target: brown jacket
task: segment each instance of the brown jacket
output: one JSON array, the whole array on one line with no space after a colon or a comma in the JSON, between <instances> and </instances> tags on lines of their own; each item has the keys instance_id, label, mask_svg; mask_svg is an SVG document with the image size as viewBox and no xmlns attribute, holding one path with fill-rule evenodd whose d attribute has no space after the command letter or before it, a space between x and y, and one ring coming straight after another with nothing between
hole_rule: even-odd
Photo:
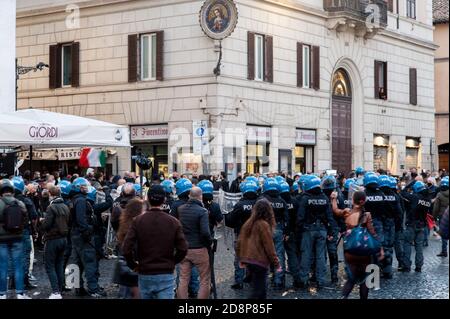
<instances>
[{"instance_id":1,"label":"brown jacket","mask_svg":"<svg viewBox=\"0 0 450 319\"><path fill-rule=\"evenodd\" d=\"M237 243L236 253L242 263L246 263L255 264L262 267L269 268L270 265L274 265L277 269L279 266L279 260L278 260L273 241L272 232L270 226L265 220L257 220L254 225L249 236L245 235L245 231L241 231Z\"/></svg>"}]
</instances>

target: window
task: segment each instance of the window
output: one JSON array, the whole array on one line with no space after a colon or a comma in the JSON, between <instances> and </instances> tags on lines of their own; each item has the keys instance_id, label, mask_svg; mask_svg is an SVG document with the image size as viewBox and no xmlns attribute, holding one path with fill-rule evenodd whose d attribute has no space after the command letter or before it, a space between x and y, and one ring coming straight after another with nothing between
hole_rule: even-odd
<instances>
[{"instance_id":1,"label":"window","mask_svg":"<svg viewBox=\"0 0 450 319\"><path fill-rule=\"evenodd\" d=\"M375 135L374 138L374 153L373 157L374 165L374 171L377 171L379 169L387 170L388 168L388 158L389 142L389 138L388 136L380 135Z\"/></svg>"},{"instance_id":2,"label":"window","mask_svg":"<svg viewBox=\"0 0 450 319\"><path fill-rule=\"evenodd\" d=\"M50 46L49 51L50 70L49 75L49 87L53 89L65 87L79 87L79 42L74 42L72 43L63 43Z\"/></svg>"},{"instance_id":3,"label":"window","mask_svg":"<svg viewBox=\"0 0 450 319\"><path fill-rule=\"evenodd\" d=\"M264 37L261 35L255 35L255 80L263 81L264 79Z\"/></svg>"},{"instance_id":4,"label":"window","mask_svg":"<svg viewBox=\"0 0 450 319\"><path fill-rule=\"evenodd\" d=\"M71 44L66 45L68 44L62 46L62 59L61 57L62 65L62 87L64 87L71 86L72 80L72 48Z\"/></svg>"},{"instance_id":5,"label":"window","mask_svg":"<svg viewBox=\"0 0 450 319\"><path fill-rule=\"evenodd\" d=\"M407 14L408 19L409 18L416 19L416 0L406 0L407 9L406 7Z\"/></svg>"},{"instance_id":6,"label":"window","mask_svg":"<svg viewBox=\"0 0 450 319\"><path fill-rule=\"evenodd\" d=\"M272 36L257 34L248 31L248 79L253 80L269 82L273 83L273 38Z\"/></svg>"},{"instance_id":7,"label":"window","mask_svg":"<svg viewBox=\"0 0 450 319\"><path fill-rule=\"evenodd\" d=\"M415 168L419 166L418 160L419 160L418 156L420 145L420 140L417 138L408 138L410 137L406 138L406 152L405 161L406 169Z\"/></svg>"},{"instance_id":8,"label":"window","mask_svg":"<svg viewBox=\"0 0 450 319\"><path fill-rule=\"evenodd\" d=\"M267 173L269 166L269 143L263 142L248 142L246 151L247 155L247 172L252 174L261 173Z\"/></svg>"},{"instance_id":9,"label":"window","mask_svg":"<svg viewBox=\"0 0 450 319\"><path fill-rule=\"evenodd\" d=\"M156 34L151 34L141 35L141 62L140 60L141 66L141 80L145 81L148 80L156 80L156 48L157 50L156 41Z\"/></svg>"},{"instance_id":10,"label":"window","mask_svg":"<svg viewBox=\"0 0 450 319\"><path fill-rule=\"evenodd\" d=\"M133 83L131 82L154 80L163 81L163 68L164 34L163 30L150 33L142 34L134 34L128 35L128 82Z\"/></svg>"},{"instance_id":11,"label":"window","mask_svg":"<svg viewBox=\"0 0 450 319\"><path fill-rule=\"evenodd\" d=\"M387 62L377 61L375 61L375 98L377 99L381 99L386 100L387 98Z\"/></svg>"},{"instance_id":12,"label":"window","mask_svg":"<svg viewBox=\"0 0 450 319\"><path fill-rule=\"evenodd\" d=\"M303 88L309 88L310 86L310 77L311 73L310 70L311 65L310 64L311 59L310 54L310 47L307 45L303 45L303 49L302 47L303 53L302 55L303 59L302 63L303 65Z\"/></svg>"},{"instance_id":13,"label":"window","mask_svg":"<svg viewBox=\"0 0 450 319\"><path fill-rule=\"evenodd\" d=\"M410 68L409 74L410 78L409 88L410 94L410 104L415 105L417 105L418 101L417 100L417 69L415 68Z\"/></svg>"},{"instance_id":14,"label":"window","mask_svg":"<svg viewBox=\"0 0 450 319\"><path fill-rule=\"evenodd\" d=\"M300 173L305 174L309 172L313 172L313 152L314 148L311 146L305 146L297 145L294 152L295 158L295 172L297 173L302 172Z\"/></svg>"}]
</instances>

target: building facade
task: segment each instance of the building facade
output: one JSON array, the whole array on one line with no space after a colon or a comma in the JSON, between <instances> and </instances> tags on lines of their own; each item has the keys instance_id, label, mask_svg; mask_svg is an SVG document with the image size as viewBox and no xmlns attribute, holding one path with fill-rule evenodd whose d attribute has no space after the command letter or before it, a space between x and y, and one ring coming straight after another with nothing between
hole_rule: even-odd
<instances>
[{"instance_id":1,"label":"building facade","mask_svg":"<svg viewBox=\"0 0 450 319\"><path fill-rule=\"evenodd\" d=\"M366 1L302 0L235 0L239 20L233 33L221 42L206 36L199 24L199 13L204 1L172 0L125 0L81 1L68 8L62 0L55 6L39 5L39 1L19 0L17 18L17 57L22 65L49 62L51 69L24 77L19 84L19 108L33 107L94 118L130 126L133 150L117 149L118 160L110 159L115 171L133 170L132 155L140 151L153 159L155 171L189 173L215 173L225 170L231 179L238 171L263 172L279 170L300 172L336 169L345 172L358 165L371 169L383 168L398 174L411 167L437 169L434 115L434 55L432 9L432 0ZM220 75L214 72L221 54ZM366 8L377 11L375 17L369 12Z\"/></svg>"},{"instance_id":2,"label":"building facade","mask_svg":"<svg viewBox=\"0 0 450 319\"><path fill-rule=\"evenodd\" d=\"M449 171L449 2L441 0L433 0L433 22L435 27L434 34L435 43L440 47L436 50L435 61L435 94L436 116L436 144L438 145L439 159L439 169L444 169Z\"/></svg>"}]
</instances>

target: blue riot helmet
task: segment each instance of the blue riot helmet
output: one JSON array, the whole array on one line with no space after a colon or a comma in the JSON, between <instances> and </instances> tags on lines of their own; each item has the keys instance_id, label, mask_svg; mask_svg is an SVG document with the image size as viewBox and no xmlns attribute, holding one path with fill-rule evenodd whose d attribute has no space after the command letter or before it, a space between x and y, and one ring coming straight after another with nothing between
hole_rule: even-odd
<instances>
[{"instance_id":1,"label":"blue riot helmet","mask_svg":"<svg viewBox=\"0 0 450 319\"><path fill-rule=\"evenodd\" d=\"M288 183L286 182L282 182L284 183L279 184L279 189L280 193L290 193L290 187Z\"/></svg>"},{"instance_id":2,"label":"blue riot helmet","mask_svg":"<svg viewBox=\"0 0 450 319\"><path fill-rule=\"evenodd\" d=\"M241 193L245 194L248 193L255 193L257 192L259 188L258 184L253 181L250 180L249 182L248 180L241 183L240 188Z\"/></svg>"},{"instance_id":3,"label":"blue riot helmet","mask_svg":"<svg viewBox=\"0 0 450 319\"><path fill-rule=\"evenodd\" d=\"M355 169L355 174L356 176L363 175L366 173L364 168L360 166Z\"/></svg>"},{"instance_id":4,"label":"blue riot helmet","mask_svg":"<svg viewBox=\"0 0 450 319\"><path fill-rule=\"evenodd\" d=\"M14 193L14 187L13 183L9 180L8 179L4 179L0 181L0 196L4 194L5 193Z\"/></svg>"},{"instance_id":5,"label":"blue riot helmet","mask_svg":"<svg viewBox=\"0 0 450 319\"><path fill-rule=\"evenodd\" d=\"M66 180L62 180L58 185L60 188L61 194L65 196L69 196L70 192L72 188L72 184L68 181Z\"/></svg>"},{"instance_id":6,"label":"blue riot helmet","mask_svg":"<svg viewBox=\"0 0 450 319\"><path fill-rule=\"evenodd\" d=\"M375 173L371 172L367 172L364 176L363 180L363 184L366 188L368 185L377 186L378 186L378 182L379 178Z\"/></svg>"},{"instance_id":7,"label":"blue riot helmet","mask_svg":"<svg viewBox=\"0 0 450 319\"><path fill-rule=\"evenodd\" d=\"M356 179L352 178L350 178L346 180L344 184L344 188L347 192L350 188L350 185L356 182Z\"/></svg>"},{"instance_id":8,"label":"blue riot helmet","mask_svg":"<svg viewBox=\"0 0 450 319\"><path fill-rule=\"evenodd\" d=\"M313 176L305 180L304 185L304 191L309 191L316 188L320 188L321 184L321 182L320 178L316 176Z\"/></svg>"},{"instance_id":9,"label":"blue riot helmet","mask_svg":"<svg viewBox=\"0 0 450 319\"><path fill-rule=\"evenodd\" d=\"M329 175L329 176L324 176L321 182L321 188L324 190L332 190L336 189L337 185L336 179L334 176Z\"/></svg>"},{"instance_id":10,"label":"blue riot helmet","mask_svg":"<svg viewBox=\"0 0 450 319\"><path fill-rule=\"evenodd\" d=\"M212 195L214 190L214 187L212 182L208 180L203 180L199 182L197 186L202 190L203 195L209 194Z\"/></svg>"},{"instance_id":11,"label":"blue riot helmet","mask_svg":"<svg viewBox=\"0 0 450 319\"><path fill-rule=\"evenodd\" d=\"M178 180L176 184L175 185L176 189L176 193L178 196L191 190L193 186L191 182L187 179L185 178L181 178L183 179Z\"/></svg>"},{"instance_id":12,"label":"blue riot helmet","mask_svg":"<svg viewBox=\"0 0 450 319\"><path fill-rule=\"evenodd\" d=\"M304 191L304 185L305 181L313 177L312 175L303 175L299 178L298 182L300 190Z\"/></svg>"},{"instance_id":13,"label":"blue riot helmet","mask_svg":"<svg viewBox=\"0 0 450 319\"><path fill-rule=\"evenodd\" d=\"M245 181L252 181L256 183L257 185L259 182L259 181L257 177L253 176L250 176L246 177Z\"/></svg>"},{"instance_id":14,"label":"blue riot helmet","mask_svg":"<svg viewBox=\"0 0 450 319\"><path fill-rule=\"evenodd\" d=\"M263 192L265 193L269 191L277 191L279 190L277 180L276 182L275 178L267 178L264 183L263 186Z\"/></svg>"},{"instance_id":15,"label":"blue riot helmet","mask_svg":"<svg viewBox=\"0 0 450 319\"><path fill-rule=\"evenodd\" d=\"M77 193L80 193L83 186L84 187L85 187L87 192L87 187L91 185L90 184L88 180L82 177L79 177L75 179L72 184L72 190Z\"/></svg>"},{"instance_id":16,"label":"blue riot helmet","mask_svg":"<svg viewBox=\"0 0 450 319\"><path fill-rule=\"evenodd\" d=\"M446 176L442 178L440 185L441 189L445 188L448 189L449 187L449 176Z\"/></svg>"},{"instance_id":17,"label":"blue riot helmet","mask_svg":"<svg viewBox=\"0 0 450 319\"><path fill-rule=\"evenodd\" d=\"M175 183L170 180L165 179L161 184L161 185L164 189L165 193L172 194L173 194L175 187Z\"/></svg>"},{"instance_id":18,"label":"blue riot helmet","mask_svg":"<svg viewBox=\"0 0 450 319\"><path fill-rule=\"evenodd\" d=\"M139 195L140 193L141 195L141 189L142 189L141 185L136 183L136 184L133 185L133 187L135 191L135 193Z\"/></svg>"},{"instance_id":19,"label":"blue riot helmet","mask_svg":"<svg viewBox=\"0 0 450 319\"><path fill-rule=\"evenodd\" d=\"M425 184L426 183L424 183L420 181L416 181L413 186L413 189L414 193L419 193L425 190L427 190L427 188Z\"/></svg>"},{"instance_id":20,"label":"blue riot helmet","mask_svg":"<svg viewBox=\"0 0 450 319\"><path fill-rule=\"evenodd\" d=\"M276 176L275 178L276 182L280 185L282 183L286 181L284 177L280 176Z\"/></svg>"},{"instance_id":21,"label":"blue riot helmet","mask_svg":"<svg viewBox=\"0 0 450 319\"><path fill-rule=\"evenodd\" d=\"M380 188L383 187L390 187L391 182L389 176L385 175L380 175L382 176L379 176L378 180L378 184Z\"/></svg>"},{"instance_id":22,"label":"blue riot helmet","mask_svg":"<svg viewBox=\"0 0 450 319\"><path fill-rule=\"evenodd\" d=\"M97 190L92 186L88 186L87 197L87 199L94 203L96 202L96 200Z\"/></svg>"},{"instance_id":23,"label":"blue riot helmet","mask_svg":"<svg viewBox=\"0 0 450 319\"><path fill-rule=\"evenodd\" d=\"M12 181L13 185L16 191L20 191L20 193L23 193L25 188L25 184L22 178L17 176L12 179Z\"/></svg>"},{"instance_id":24,"label":"blue riot helmet","mask_svg":"<svg viewBox=\"0 0 450 319\"><path fill-rule=\"evenodd\" d=\"M391 176L389 178L389 187L394 190L397 190L397 182L396 178L395 178Z\"/></svg>"},{"instance_id":25,"label":"blue riot helmet","mask_svg":"<svg viewBox=\"0 0 450 319\"><path fill-rule=\"evenodd\" d=\"M294 193L298 193L299 189L299 184L296 182L294 182L292 186L292 192Z\"/></svg>"}]
</instances>

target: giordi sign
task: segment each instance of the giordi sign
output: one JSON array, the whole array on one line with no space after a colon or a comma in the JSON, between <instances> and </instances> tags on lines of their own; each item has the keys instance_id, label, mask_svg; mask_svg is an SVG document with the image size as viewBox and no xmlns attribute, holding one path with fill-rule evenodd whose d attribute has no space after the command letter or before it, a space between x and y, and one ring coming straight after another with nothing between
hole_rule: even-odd
<instances>
[{"instance_id":1,"label":"giordi sign","mask_svg":"<svg viewBox=\"0 0 450 319\"><path fill-rule=\"evenodd\" d=\"M58 128L56 127L51 126L47 125L42 125L38 126L31 126L29 129L29 135L31 138L40 139L45 139L58 138Z\"/></svg>"}]
</instances>

